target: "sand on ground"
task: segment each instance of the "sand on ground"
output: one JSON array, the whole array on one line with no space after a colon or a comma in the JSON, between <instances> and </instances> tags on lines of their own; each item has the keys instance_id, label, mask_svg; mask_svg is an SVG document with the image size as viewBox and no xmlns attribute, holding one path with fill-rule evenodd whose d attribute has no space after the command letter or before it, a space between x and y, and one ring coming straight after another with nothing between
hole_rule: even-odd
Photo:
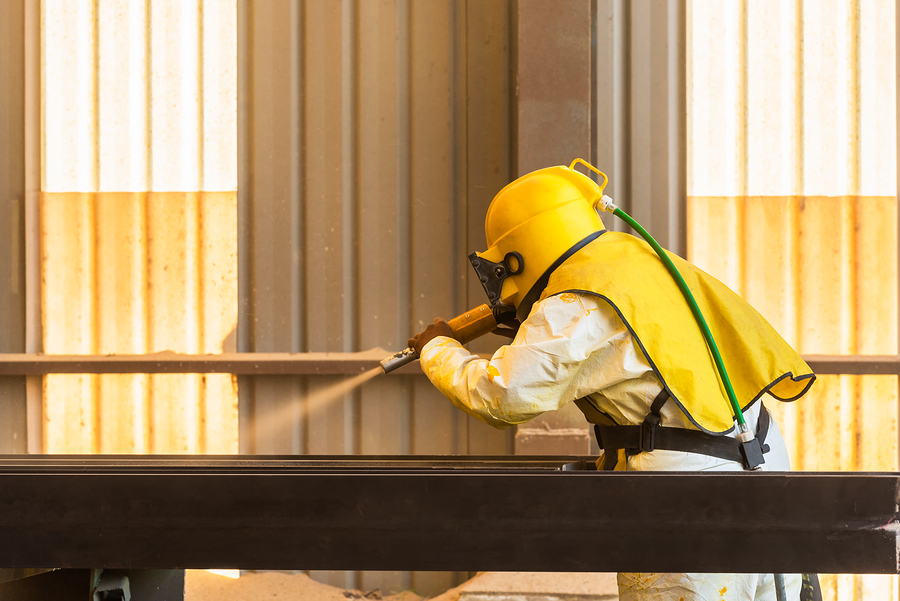
<instances>
[{"instance_id":1,"label":"sand on ground","mask_svg":"<svg viewBox=\"0 0 900 601\"><path fill-rule=\"evenodd\" d=\"M379 591L347 590L317 582L304 573L267 572L245 573L238 580L200 570L186 570L185 601L423 601L421 597L410 591L382 597ZM562 596L581 596L617 599L616 574L584 573L485 572L427 601L458 601L464 593L474 594L492 592L516 593L524 595L546 593Z\"/></svg>"},{"instance_id":2,"label":"sand on ground","mask_svg":"<svg viewBox=\"0 0 900 601\"><path fill-rule=\"evenodd\" d=\"M246 573L239 578L235 579L201 570L186 570L185 601L380 601L421 601L421 597L411 592L406 592L384 597L377 591L364 592L356 590L347 590L320 583L301 573L266 572Z\"/></svg>"}]
</instances>

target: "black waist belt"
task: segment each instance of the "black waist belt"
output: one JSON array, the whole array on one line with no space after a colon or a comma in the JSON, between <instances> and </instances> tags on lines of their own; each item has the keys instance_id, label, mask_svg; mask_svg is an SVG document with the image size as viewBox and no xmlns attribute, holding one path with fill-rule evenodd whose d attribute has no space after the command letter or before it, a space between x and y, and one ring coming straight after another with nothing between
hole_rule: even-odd
<instances>
[{"instance_id":1,"label":"black waist belt","mask_svg":"<svg viewBox=\"0 0 900 601\"><path fill-rule=\"evenodd\" d=\"M617 462L619 449L623 449L630 455L661 449L701 454L739 463L745 464L745 457L741 450L741 444L736 439L725 436L716 436L699 431L660 426L660 410L669 397L668 392L664 389L654 400L651 411L641 425L633 426L604 425L594 424L594 430L598 444L604 451L604 470L613 470ZM764 444L769 426L769 415L765 407L761 406L756 436L763 454L770 450L768 445Z\"/></svg>"}]
</instances>

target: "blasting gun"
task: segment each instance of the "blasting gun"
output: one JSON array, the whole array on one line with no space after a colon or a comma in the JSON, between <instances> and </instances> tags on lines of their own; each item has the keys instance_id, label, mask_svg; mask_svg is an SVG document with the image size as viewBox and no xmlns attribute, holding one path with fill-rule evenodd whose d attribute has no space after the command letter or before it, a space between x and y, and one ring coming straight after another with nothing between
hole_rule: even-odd
<instances>
[{"instance_id":1,"label":"blasting gun","mask_svg":"<svg viewBox=\"0 0 900 601\"><path fill-rule=\"evenodd\" d=\"M461 343L469 342L497 329L499 323L504 323L506 315L499 313L487 304L483 304L460 315L448 321L448 325L453 333L453 337ZM417 359L420 355L412 348L408 348L388 357L380 362L384 373L389 373Z\"/></svg>"}]
</instances>

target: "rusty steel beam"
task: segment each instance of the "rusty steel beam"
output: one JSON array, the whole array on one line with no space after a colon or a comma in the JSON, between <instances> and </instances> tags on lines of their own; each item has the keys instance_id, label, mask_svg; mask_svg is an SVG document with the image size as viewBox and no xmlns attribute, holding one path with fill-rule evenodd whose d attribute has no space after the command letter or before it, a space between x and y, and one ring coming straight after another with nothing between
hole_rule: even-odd
<instances>
[{"instance_id":1,"label":"rusty steel beam","mask_svg":"<svg viewBox=\"0 0 900 601\"><path fill-rule=\"evenodd\" d=\"M381 349L371 349L366 351L351 353L328 352L314 353L231 353L196 355L167 352L139 355L51 355L16 353L0 354L0 376L19 375L42 375L52 373L228 373L240 375L358 375L379 366L379 362L393 352ZM900 375L900 355L806 355L804 358L816 374L879 375ZM417 361L391 373L404 374L422 374Z\"/></svg>"},{"instance_id":2,"label":"rusty steel beam","mask_svg":"<svg viewBox=\"0 0 900 601\"><path fill-rule=\"evenodd\" d=\"M900 355L805 355L804 359L816 374L849 375L900 375Z\"/></svg>"},{"instance_id":3,"label":"rusty steel beam","mask_svg":"<svg viewBox=\"0 0 900 601\"><path fill-rule=\"evenodd\" d=\"M240 375L357 375L379 367L379 362L393 352L380 349L371 349L367 351L352 353L317 352L309 353L231 353L196 355L167 352L139 355L57 355L10 353L0 355L0 376L15 375L40 375L52 373L120 373L228 373ZM394 372L402 374L421 374L417 361Z\"/></svg>"}]
</instances>

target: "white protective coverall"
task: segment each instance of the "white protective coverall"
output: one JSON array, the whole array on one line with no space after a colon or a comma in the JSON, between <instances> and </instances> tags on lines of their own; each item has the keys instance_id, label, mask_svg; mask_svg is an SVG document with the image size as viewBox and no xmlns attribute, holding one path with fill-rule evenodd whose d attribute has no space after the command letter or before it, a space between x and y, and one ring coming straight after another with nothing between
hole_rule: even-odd
<instances>
[{"instance_id":1,"label":"white protective coverall","mask_svg":"<svg viewBox=\"0 0 900 601\"><path fill-rule=\"evenodd\" d=\"M535 305L510 345L500 347L489 361L472 354L451 338L438 337L426 343L421 353L421 367L433 384L459 408L499 429L526 422L546 411L554 410L575 399L586 397L621 425L641 425L662 385L622 321L605 301L591 295L566 293L548 298ZM618 578L620 601L776 601L773 574L619 573ZM657 450L629 456L625 469L643 471L742 471L740 463L697 454L666 450ZM789 459L778 425L771 419L766 443L770 446L762 470L790 471ZM661 426L696 429L673 402L666 403L661 410ZM785 575L787 599L799 599L801 575ZM760 407L758 402L744 413L751 431L756 431Z\"/></svg>"}]
</instances>

